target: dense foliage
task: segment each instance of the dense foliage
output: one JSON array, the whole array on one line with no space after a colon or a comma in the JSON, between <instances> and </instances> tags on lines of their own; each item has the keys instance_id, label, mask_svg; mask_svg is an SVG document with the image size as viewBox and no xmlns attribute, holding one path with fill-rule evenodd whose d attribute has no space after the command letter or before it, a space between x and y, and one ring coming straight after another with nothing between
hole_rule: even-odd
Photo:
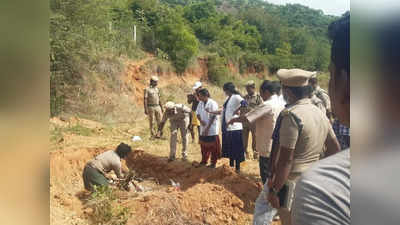
<instances>
[{"instance_id":1,"label":"dense foliage","mask_svg":"<svg viewBox=\"0 0 400 225\"><path fill-rule=\"evenodd\" d=\"M236 64L241 73L249 72L253 73L266 71L275 72L278 68L299 67L310 70L326 71L329 60L329 42L326 36L328 26L336 17L326 15L320 10L316 10L297 4L290 4L283 6L274 5L261 0L103 0L50 0L51 15L50 20L50 46L52 103L60 103L60 83L64 85L76 81L83 62L91 68L104 56L120 56L137 57L142 50L155 54L163 54L163 58L171 61L178 73L182 73L198 54L209 56L211 69L218 74L225 74L227 69L222 69L219 65ZM137 44L132 41L133 25L137 25Z\"/></svg>"}]
</instances>

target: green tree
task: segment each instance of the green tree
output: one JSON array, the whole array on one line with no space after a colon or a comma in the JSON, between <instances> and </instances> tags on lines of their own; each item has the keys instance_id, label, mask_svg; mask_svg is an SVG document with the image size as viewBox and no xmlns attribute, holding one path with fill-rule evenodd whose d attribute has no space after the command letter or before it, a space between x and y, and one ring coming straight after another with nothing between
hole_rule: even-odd
<instances>
[{"instance_id":1,"label":"green tree","mask_svg":"<svg viewBox=\"0 0 400 225\"><path fill-rule=\"evenodd\" d=\"M167 53L169 57L172 61L178 73L183 73L188 65L190 61L198 52L198 42L195 36L189 27L177 18L156 28L156 35L158 39L158 45L160 49Z\"/></svg>"},{"instance_id":2,"label":"green tree","mask_svg":"<svg viewBox=\"0 0 400 225\"><path fill-rule=\"evenodd\" d=\"M215 16L217 13L216 9L215 4L212 0L207 0L205 1L196 2L185 7L184 12L184 17L192 23L203 18L209 18Z\"/></svg>"},{"instance_id":3,"label":"green tree","mask_svg":"<svg viewBox=\"0 0 400 225\"><path fill-rule=\"evenodd\" d=\"M277 67L280 68L291 68L292 66L292 51L290 43L284 42L281 47L276 49Z\"/></svg>"}]
</instances>

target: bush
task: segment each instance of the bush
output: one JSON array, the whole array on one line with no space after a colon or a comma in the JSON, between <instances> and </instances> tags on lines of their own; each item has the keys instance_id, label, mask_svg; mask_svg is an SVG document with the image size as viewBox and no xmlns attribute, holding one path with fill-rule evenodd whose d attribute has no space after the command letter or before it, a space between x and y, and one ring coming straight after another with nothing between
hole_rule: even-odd
<instances>
[{"instance_id":1,"label":"bush","mask_svg":"<svg viewBox=\"0 0 400 225\"><path fill-rule=\"evenodd\" d=\"M184 23L179 21L175 22L170 22L159 26L156 32L159 40L159 48L163 51L167 53L173 64L179 74L184 72L193 56L195 56L198 52L198 42L192 31Z\"/></svg>"},{"instance_id":2,"label":"bush","mask_svg":"<svg viewBox=\"0 0 400 225\"><path fill-rule=\"evenodd\" d=\"M210 82L221 87L224 83L229 81L229 72L227 67L226 67L224 58L221 57L217 55L208 56L207 66L208 68L208 78Z\"/></svg>"},{"instance_id":3,"label":"bush","mask_svg":"<svg viewBox=\"0 0 400 225\"><path fill-rule=\"evenodd\" d=\"M128 0L117 0L113 1L97 0L88 1L82 0L50 0L50 6L51 10L50 19L50 70L51 74L50 81L50 102L51 116L55 116L61 113L64 109L64 102L65 94L74 92L65 88L80 84L82 78L83 68L89 69L98 64L104 55L111 55L118 56L125 55L135 58L140 57L140 52L133 41L132 34L132 29L134 22L131 11L128 8Z\"/></svg>"},{"instance_id":4,"label":"bush","mask_svg":"<svg viewBox=\"0 0 400 225\"><path fill-rule=\"evenodd\" d=\"M91 218L95 224L110 225L126 225L130 215L129 208L120 206L117 201L117 197L112 189L106 186L98 186L100 187L95 186L95 191L91 195L87 203L86 202L87 206L93 209L93 213Z\"/></svg>"},{"instance_id":5,"label":"bush","mask_svg":"<svg viewBox=\"0 0 400 225\"><path fill-rule=\"evenodd\" d=\"M264 72L268 66L269 62L267 58L263 55L256 53L251 53L249 52L240 57L239 66L240 73L250 72L250 69L252 73L257 73Z\"/></svg>"}]
</instances>

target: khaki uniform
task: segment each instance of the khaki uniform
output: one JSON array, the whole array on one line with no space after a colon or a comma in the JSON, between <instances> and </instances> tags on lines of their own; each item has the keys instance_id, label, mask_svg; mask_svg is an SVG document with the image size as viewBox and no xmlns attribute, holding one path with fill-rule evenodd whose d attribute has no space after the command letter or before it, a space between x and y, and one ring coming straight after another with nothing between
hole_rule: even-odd
<instances>
[{"instance_id":1,"label":"khaki uniform","mask_svg":"<svg viewBox=\"0 0 400 225\"><path fill-rule=\"evenodd\" d=\"M253 125L248 124L244 123L243 125L242 136L244 148L246 155L248 155L247 146L248 148L248 141L250 132L251 132L252 140L252 144L253 156L254 158L258 158L258 152L256 147L256 143L255 126ZM248 103L248 107L241 109L241 114L243 115L255 109L255 108L263 103L263 101L260 95L259 94L255 94L251 96L247 94L244 98L247 103Z\"/></svg>"},{"instance_id":2,"label":"khaki uniform","mask_svg":"<svg viewBox=\"0 0 400 225\"><path fill-rule=\"evenodd\" d=\"M318 86L318 87L315 89L314 94L317 98L321 99L322 102L324 107L325 107L325 111L330 112L331 112L331 105L330 98L327 92Z\"/></svg>"},{"instance_id":3,"label":"khaki uniform","mask_svg":"<svg viewBox=\"0 0 400 225\"><path fill-rule=\"evenodd\" d=\"M157 125L157 129L159 128L161 120L162 114L162 112L160 104L160 92L158 88L156 87L149 87L145 89L144 94L144 98L147 99L147 105L149 122L149 126L151 134L153 137L155 134L155 127L153 127L153 122L155 118Z\"/></svg>"},{"instance_id":4,"label":"khaki uniform","mask_svg":"<svg viewBox=\"0 0 400 225\"><path fill-rule=\"evenodd\" d=\"M328 119L324 113L314 105L312 104L311 99L306 98L298 101L284 110L279 135L279 146L294 150L292 169L289 175L289 180L295 183L303 172L304 172L314 163L318 161L324 148L324 144L329 134L330 136L335 135ZM284 208L278 209L283 225L291 224L290 212ZM293 195L289 198L294 199Z\"/></svg>"},{"instance_id":5,"label":"khaki uniform","mask_svg":"<svg viewBox=\"0 0 400 225\"><path fill-rule=\"evenodd\" d=\"M326 115L326 110L327 110L322 100L319 98L314 94L313 94L311 98L310 97L312 104L314 104L316 106Z\"/></svg>"},{"instance_id":6,"label":"khaki uniform","mask_svg":"<svg viewBox=\"0 0 400 225\"><path fill-rule=\"evenodd\" d=\"M169 118L170 124L170 129L171 133L170 142L170 159L175 160L176 151L177 137L178 130L180 130L182 139L182 158L185 159L187 158L187 152L186 154L188 143L188 125L189 127L191 109L186 106L182 104L175 104L172 113L169 109L165 111L161 122L161 130Z\"/></svg>"}]
</instances>

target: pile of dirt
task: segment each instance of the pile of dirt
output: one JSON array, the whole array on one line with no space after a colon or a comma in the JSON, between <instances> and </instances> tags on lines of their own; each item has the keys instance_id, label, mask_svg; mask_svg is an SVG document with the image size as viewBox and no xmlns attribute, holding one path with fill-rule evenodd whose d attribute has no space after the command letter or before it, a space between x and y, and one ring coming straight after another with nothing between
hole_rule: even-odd
<instances>
[{"instance_id":1,"label":"pile of dirt","mask_svg":"<svg viewBox=\"0 0 400 225\"><path fill-rule=\"evenodd\" d=\"M193 163L181 161L167 162L168 158L152 155L141 150L136 150L130 154L126 160L126 165L137 173L135 175L145 180L142 186L151 186L151 190L136 194L124 193L119 200L121 205L129 207L131 214L128 225L156 225L167 224L171 225L238 224L251 224L252 216L254 209L254 204L260 190L256 182L242 175L238 174L232 169L226 165L226 161L220 159L216 169L204 167L197 167L198 163ZM81 174L86 162L95 156L111 148L93 148L91 149L81 149L50 153L50 166L51 170L50 189L51 224L90 224L89 216L90 212L85 206L83 199L85 195ZM171 186L171 181L181 184L177 187ZM151 182L145 184L146 180Z\"/></svg>"},{"instance_id":2,"label":"pile of dirt","mask_svg":"<svg viewBox=\"0 0 400 225\"><path fill-rule=\"evenodd\" d=\"M260 191L256 182L235 173L234 170L224 165L220 166L215 169L204 167L197 168L195 163L190 163L179 161L168 163L166 158L162 158L148 154L143 151L135 151L127 158L127 166L136 171L142 177L155 177L161 185L169 185L172 180L180 184L180 189L169 188L167 192L159 192L151 195L142 200L143 204L137 204L131 205L135 210L134 219L128 224L146 224L146 219L141 216L158 209L161 206L164 210L170 208L174 213L173 215L188 219L193 222L201 224L247 224L251 219L255 201ZM176 217L173 221L180 221ZM144 209L143 213L137 210ZM151 224L157 224L155 220ZM157 213L152 213L157 217Z\"/></svg>"}]
</instances>

